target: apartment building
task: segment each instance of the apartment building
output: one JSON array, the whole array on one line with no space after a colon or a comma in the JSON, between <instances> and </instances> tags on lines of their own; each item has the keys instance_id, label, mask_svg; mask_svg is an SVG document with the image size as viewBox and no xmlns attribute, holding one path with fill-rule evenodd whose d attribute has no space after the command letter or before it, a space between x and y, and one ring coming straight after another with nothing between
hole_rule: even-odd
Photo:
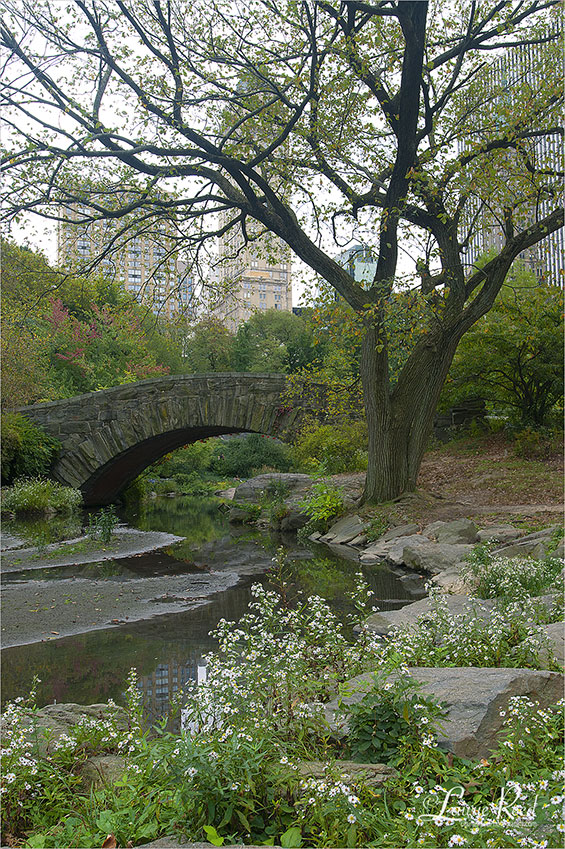
<instances>
[{"instance_id":1,"label":"apartment building","mask_svg":"<svg viewBox=\"0 0 565 849\"><path fill-rule=\"evenodd\" d=\"M500 93L492 107L492 115L515 97L518 88L530 87L534 89L539 83L543 68L540 64L541 48L539 44L527 44L508 48L488 69L488 84L499 89ZM467 227L471 232L465 255L465 262L469 270L482 255L493 249L500 250L505 242L502 223L504 216L503 210L471 199L463 219L461 236L465 238ZM535 275L537 280L563 286L564 276L565 237L563 228L551 234L538 244L520 254L519 258ZM541 136L530 145L529 153L532 168L563 171L563 154L561 138L556 134ZM526 199L519 208L517 226L524 227L546 216L555 207L555 198L539 191ZM507 153L509 182L511 186L512 179L514 151ZM469 143L459 143L459 152L464 151ZM551 33L557 40L560 35L557 28Z\"/></svg>"},{"instance_id":2,"label":"apartment building","mask_svg":"<svg viewBox=\"0 0 565 849\"><path fill-rule=\"evenodd\" d=\"M220 239L218 263L216 267L217 281L217 295L212 307L213 314L222 320L226 327L233 332L256 312L272 309L292 312L291 257L290 249L275 235L267 234L245 244L242 231L239 227L234 227Z\"/></svg>"},{"instance_id":3,"label":"apartment building","mask_svg":"<svg viewBox=\"0 0 565 849\"><path fill-rule=\"evenodd\" d=\"M92 212L77 202L63 208L63 219L58 224L58 264L62 268L78 272L87 267L95 258L102 257L99 270L121 283L139 302L144 304L157 314L170 318L189 310L194 290L193 279L186 264L178 258L176 252L172 253L173 242L167 234L167 226L164 222L150 232L140 233L119 242L117 238L118 228L123 225L112 220L84 221Z\"/></svg>"}]
</instances>

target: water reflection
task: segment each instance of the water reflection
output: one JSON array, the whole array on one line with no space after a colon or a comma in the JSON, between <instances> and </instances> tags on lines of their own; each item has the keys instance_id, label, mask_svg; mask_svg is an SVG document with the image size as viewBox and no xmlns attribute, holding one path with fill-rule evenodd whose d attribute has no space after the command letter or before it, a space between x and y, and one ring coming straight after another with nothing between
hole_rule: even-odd
<instances>
[{"instance_id":1,"label":"water reflection","mask_svg":"<svg viewBox=\"0 0 565 849\"><path fill-rule=\"evenodd\" d=\"M45 576L64 583L76 577L100 579L102 568L106 581L138 581L141 587L145 578L162 577L164 590L168 576L209 570L233 572L240 576L240 582L231 589L217 593L194 609L172 615L161 615L147 621L124 624L117 628L5 649L2 654L2 703L28 692L34 676L39 676L38 704L69 702L88 704L104 702L110 697L123 704L127 677L131 667L136 669L148 719L154 720L167 712L170 700L188 680L199 680L204 673L205 656L216 647L208 633L215 628L220 618L237 621L246 611L250 598L250 585L258 580L267 581L266 570L271 566L274 552L281 543L285 545L290 564L289 579L295 591L325 597L344 620L354 610L346 595L353 587L359 565L337 556L321 546L301 546L293 535L284 539L278 535L230 525L214 500L198 498L161 498L147 504L140 513L126 515L131 524L143 530L158 530L186 537L185 541L161 552L78 567L45 570ZM398 607L424 595L423 584L415 578L407 581L385 567L365 567L363 571L381 610ZM21 573L15 579L26 580L25 574ZM29 532L20 526L20 536Z\"/></svg>"}]
</instances>

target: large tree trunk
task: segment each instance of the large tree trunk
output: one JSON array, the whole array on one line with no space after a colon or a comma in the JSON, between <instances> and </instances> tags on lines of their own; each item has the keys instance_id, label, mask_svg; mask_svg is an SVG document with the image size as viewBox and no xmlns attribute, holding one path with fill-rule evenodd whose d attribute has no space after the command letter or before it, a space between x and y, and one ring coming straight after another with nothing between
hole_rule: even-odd
<instances>
[{"instance_id":1,"label":"large tree trunk","mask_svg":"<svg viewBox=\"0 0 565 849\"><path fill-rule=\"evenodd\" d=\"M421 463L433 425L433 420L442 387L458 343L456 334L450 338L443 334L435 340L430 336L418 344L393 391L389 391L388 376L384 372L383 360L386 355L376 349L374 333L369 329L364 340L361 362L361 376L363 383L369 443L368 468L364 497L364 501L381 502L390 500L415 489Z\"/></svg>"}]
</instances>

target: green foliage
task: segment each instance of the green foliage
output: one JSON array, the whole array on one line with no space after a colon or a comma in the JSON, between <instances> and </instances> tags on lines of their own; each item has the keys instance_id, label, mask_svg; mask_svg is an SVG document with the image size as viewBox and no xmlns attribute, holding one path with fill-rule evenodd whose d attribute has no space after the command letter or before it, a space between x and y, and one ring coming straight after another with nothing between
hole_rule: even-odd
<instances>
[{"instance_id":1,"label":"green foliage","mask_svg":"<svg viewBox=\"0 0 565 849\"><path fill-rule=\"evenodd\" d=\"M468 397L482 397L497 411L508 410L515 419L524 425L532 425L537 428L550 422L553 411L563 398L562 318L563 310L563 293L560 287L537 283L532 274L519 268L511 273L501 294L490 311L477 322L465 335L459 345L442 394L442 407L448 407Z\"/></svg>"},{"instance_id":2,"label":"green foliage","mask_svg":"<svg viewBox=\"0 0 565 849\"><path fill-rule=\"evenodd\" d=\"M526 459L543 460L561 453L563 444L563 431L540 429L525 428L516 434L513 445L514 453L519 457Z\"/></svg>"},{"instance_id":3,"label":"green foliage","mask_svg":"<svg viewBox=\"0 0 565 849\"><path fill-rule=\"evenodd\" d=\"M311 327L303 317L279 310L269 310L256 314L238 328L234 348L234 363L237 371L267 373L295 373L312 361L315 355L314 341Z\"/></svg>"},{"instance_id":4,"label":"green foliage","mask_svg":"<svg viewBox=\"0 0 565 849\"><path fill-rule=\"evenodd\" d=\"M18 513L31 512L46 512L51 511L59 513L71 512L79 507L82 503L82 496L79 490L64 486L52 480L37 478L17 480L12 486L2 489L1 511Z\"/></svg>"},{"instance_id":5,"label":"green foliage","mask_svg":"<svg viewBox=\"0 0 565 849\"><path fill-rule=\"evenodd\" d=\"M148 475L155 471L162 477L169 477L179 474L189 474L193 472L204 472L209 470L211 460L218 443L214 438L207 440L200 440L168 454L163 457L147 470Z\"/></svg>"},{"instance_id":6,"label":"green foliage","mask_svg":"<svg viewBox=\"0 0 565 849\"><path fill-rule=\"evenodd\" d=\"M421 616L416 624L411 628L397 627L384 651L388 662L410 666L473 666L547 668L547 663L542 660L548 645L542 626L551 618L543 604L539 604L524 592L519 600L514 601L501 598L498 604L484 614L479 600L472 601L469 612L454 614L449 611L444 594L431 586L430 591L432 607L430 612Z\"/></svg>"},{"instance_id":7,"label":"green foliage","mask_svg":"<svg viewBox=\"0 0 565 849\"><path fill-rule=\"evenodd\" d=\"M265 467L282 472L288 471L291 465L290 453L288 447L270 437L260 434L250 434L246 436L216 441L212 458L210 464L210 470L222 477L233 477L246 478Z\"/></svg>"},{"instance_id":8,"label":"green foliage","mask_svg":"<svg viewBox=\"0 0 565 849\"><path fill-rule=\"evenodd\" d=\"M307 532L311 533L315 530L321 532L327 530L333 520L343 513L345 508L343 489L328 481L321 479L313 484L310 490L297 506L310 517L307 527Z\"/></svg>"},{"instance_id":9,"label":"green foliage","mask_svg":"<svg viewBox=\"0 0 565 849\"><path fill-rule=\"evenodd\" d=\"M227 372L234 370L233 362L234 358L234 336L227 329L220 320L213 318L205 318L192 327L190 333L185 342L185 355L188 369L192 373Z\"/></svg>"},{"instance_id":10,"label":"green foliage","mask_svg":"<svg viewBox=\"0 0 565 849\"><path fill-rule=\"evenodd\" d=\"M294 464L307 471L317 471L322 465L327 474L365 470L367 466L367 427L365 422L343 422L338 425L325 424L321 425L311 421L302 429L293 446Z\"/></svg>"},{"instance_id":11,"label":"green foliage","mask_svg":"<svg viewBox=\"0 0 565 849\"><path fill-rule=\"evenodd\" d=\"M396 766L414 768L414 752L423 754L437 746L438 720L446 714L432 698L421 695L409 675L401 676L395 681L387 681L381 676L376 675L373 688L366 693L360 701L347 706L346 711L349 730L348 745L353 760L368 763L390 763ZM423 769L420 762L418 768Z\"/></svg>"},{"instance_id":12,"label":"green foliage","mask_svg":"<svg viewBox=\"0 0 565 849\"><path fill-rule=\"evenodd\" d=\"M487 546L477 546L466 560L465 572L473 586L474 593L480 598L502 597L511 600L521 600L527 595L538 596L552 589L559 591L559 578L564 563L556 557L546 557L542 559L520 558L507 558L491 552ZM561 529L559 539L563 535Z\"/></svg>"},{"instance_id":13,"label":"green foliage","mask_svg":"<svg viewBox=\"0 0 565 849\"><path fill-rule=\"evenodd\" d=\"M107 543L111 540L115 530L119 523L119 519L113 506L111 506L97 511L89 515L87 533L92 539Z\"/></svg>"},{"instance_id":14,"label":"green foliage","mask_svg":"<svg viewBox=\"0 0 565 849\"><path fill-rule=\"evenodd\" d=\"M365 533L369 541L377 541L388 529L390 524L387 516L383 515L378 515L372 518L371 518L365 530Z\"/></svg>"},{"instance_id":15,"label":"green foliage","mask_svg":"<svg viewBox=\"0 0 565 849\"><path fill-rule=\"evenodd\" d=\"M22 415L13 413L3 413L1 420L2 439L1 444L1 463L2 483L11 483L16 477L46 475L57 456L60 447L60 443Z\"/></svg>"},{"instance_id":16,"label":"green foliage","mask_svg":"<svg viewBox=\"0 0 565 849\"><path fill-rule=\"evenodd\" d=\"M43 255L10 243L3 243L2 329L3 407L8 408L40 400L52 400L184 369L181 353L182 340L175 328L137 304L123 287L100 276L78 277L51 270Z\"/></svg>"}]
</instances>

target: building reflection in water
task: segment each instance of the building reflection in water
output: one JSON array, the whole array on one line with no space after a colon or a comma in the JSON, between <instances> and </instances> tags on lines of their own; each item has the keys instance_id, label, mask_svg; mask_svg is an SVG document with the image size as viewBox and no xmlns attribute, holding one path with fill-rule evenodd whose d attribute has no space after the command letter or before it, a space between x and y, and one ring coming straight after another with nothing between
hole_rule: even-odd
<instances>
[{"instance_id":1,"label":"building reflection in water","mask_svg":"<svg viewBox=\"0 0 565 849\"><path fill-rule=\"evenodd\" d=\"M199 684L206 679L206 658L200 652L193 652L184 663L179 662L159 663L151 674L138 677L137 688L142 694L142 701L145 720L151 723L159 720L169 714L174 697L181 691L185 689L188 682L193 681ZM168 725L178 726L178 721L174 716L169 718Z\"/></svg>"}]
</instances>

